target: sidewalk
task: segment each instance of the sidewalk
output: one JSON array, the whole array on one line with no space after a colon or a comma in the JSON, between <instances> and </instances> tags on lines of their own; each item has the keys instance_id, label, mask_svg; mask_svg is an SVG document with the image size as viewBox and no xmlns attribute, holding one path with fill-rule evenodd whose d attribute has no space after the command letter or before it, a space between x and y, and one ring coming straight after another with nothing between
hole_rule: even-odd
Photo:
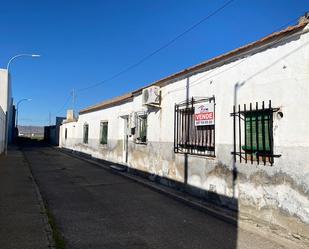
<instances>
[{"instance_id":1,"label":"sidewalk","mask_svg":"<svg viewBox=\"0 0 309 249\"><path fill-rule=\"evenodd\" d=\"M44 211L44 207L37 188L27 163L24 159L22 152L16 147L11 147L8 152L8 156L0 156L0 244L2 249L35 249L52 248L51 243L51 231Z\"/></svg>"}]
</instances>

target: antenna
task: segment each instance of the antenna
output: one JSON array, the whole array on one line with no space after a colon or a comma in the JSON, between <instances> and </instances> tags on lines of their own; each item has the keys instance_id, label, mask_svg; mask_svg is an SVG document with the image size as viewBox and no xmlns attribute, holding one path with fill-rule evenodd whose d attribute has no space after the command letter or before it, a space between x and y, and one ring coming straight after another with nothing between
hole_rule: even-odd
<instances>
[{"instance_id":1,"label":"antenna","mask_svg":"<svg viewBox=\"0 0 309 249\"><path fill-rule=\"evenodd\" d=\"M73 115L73 119L75 116L75 103L76 99L75 90L73 87L72 92L72 105Z\"/></svg>"}]
</instances>

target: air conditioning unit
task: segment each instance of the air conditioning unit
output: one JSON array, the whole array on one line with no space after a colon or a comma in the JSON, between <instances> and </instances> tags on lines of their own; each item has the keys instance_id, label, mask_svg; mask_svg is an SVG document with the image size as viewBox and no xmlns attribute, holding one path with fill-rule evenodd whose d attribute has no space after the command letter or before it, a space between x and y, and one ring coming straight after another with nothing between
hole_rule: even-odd
<instances>
[{"instance_id":1,"label":"air conditioning unit","mask_svg":"<svg viewBox=\"0 0 309 249\"><path fill-rule=\"evenodd\" d=\"M151 87L144 89L143 88L142 95L142 104L144 105L148 105L159 106L160 104L160 87L158 86L151 86Z\"/></svg>"}]
</instances>

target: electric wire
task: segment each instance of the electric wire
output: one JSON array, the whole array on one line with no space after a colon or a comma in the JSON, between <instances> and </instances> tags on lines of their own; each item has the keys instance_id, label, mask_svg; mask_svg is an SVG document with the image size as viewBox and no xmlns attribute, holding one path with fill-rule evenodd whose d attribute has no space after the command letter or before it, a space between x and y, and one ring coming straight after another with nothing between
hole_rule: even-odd
<instances>
[{"instance_id":1,"label":"electric wire","mask_svg":"<svg viewBox=\"0 0 309 249\"><path fill-rule=\"evenodd\" d=\"M158 53L164 49L168 47L180 38L194 29L198 26L205 22L207 20L214 16L225 8L233 2L236 0L230 0L226 2L221 6L190 27L169 41L141 59L135 63L122 70L108 78L102 81L84 88L79 89L76 91L80 92L88 90L99 86L106 83L133 69L141 64Z\"/></svg>"},{"instance_id":2,"label":"electric wire","mask_svg":"<svg viewBox=\"0 0 309 249\"><path fill-rule=\"evenodd\" d=\"M113 76L103 81L91 86L84 88L78 90L79 92L93 88L113 79L141 64L143 62L152 56L156 53L157 53L171 44L179 38L193 29L209 18L217 13L228 5L235 0L232 0L227 2L222 6L218 9L198 22L182 33L174 38L174 39L162 46L147 56L142 59L138 62L132 65L126 69L121 71ZM198 79L195 80L189 85L194 86L199 84L203 82L200 80L206 80L205 77L209 77L207 79L217 76L229 70L237 65L242 63L248 59L248 57L245 58L245 59L226 69L211 76L207 74L198 78ZM277 28L272 32L270 33L273 33L293 23L298 20L299 17L298 17L291 20ZM70 99L71 99L72 95L70 94L66 100L61 108L57 111L55 115L59 114L66 106ZM172 91L167 92L165 95L175 91L183 90L183 86ZM280 42L282 38L279 38L279 39L274 42L276 43Z\"/></svg>"},{"instance_id":3,"label":"electric wire","mask_svg":"<svg viewBox=\"0 0 309 249\"><path fill-rule=\"evenodd\" d=\"M192 87L198 85L202 83L206 80L212 79L217 76L222 74L239 65L240 64L244 63L246 61L251 57L249 56L247 56L245 57L237 63L219 72L212 74L214 75L209 75L209 73L207 73L204 75L196 79L189 84L191 88ZM273 32L271 32L271 34L276 32L281 29L288 26L289 24L293 23L298 20L298 17L289 21L283 25L273 30ZM180 91L186 88L187 87L179 87L175 89L170 91L169 91L165 94L162 97L174 92ZM279 43L284 37L282 37L277 39L271 44L275 45ZM268 45L269 44L265 45L268 46Z\"/></svg>"},{"instance_id":4,"label":"electric wire","mask_svg":"<svg viewBox=\"0 0 309 249\"><path fill-rule=\"evenodd\" d=\"M56 116L65 108L72 97L71 93L67 98L62 106L54 115Z\"/></svg>"}]
</instances>

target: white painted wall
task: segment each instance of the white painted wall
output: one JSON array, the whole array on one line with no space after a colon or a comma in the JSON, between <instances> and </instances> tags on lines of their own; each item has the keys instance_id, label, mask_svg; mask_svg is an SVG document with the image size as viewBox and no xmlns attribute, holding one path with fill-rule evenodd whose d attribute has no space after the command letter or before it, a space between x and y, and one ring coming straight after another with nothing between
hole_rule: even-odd
<instances>
[{"instance_id":1,"label":"white painted wall","mask_svg":"<svg viewBox=\"0 0 309 249\"><path fill-rule=\"evenodd\" d=\"M173 152L174 127L174 105L185 100L186 96L186 83L189 79L189 97L208 97L215 96L216 108L216 159L201 157L189 156L188 184L204 190L210 190L210 185L215 186L215 191L220 195L237 199L240 211L248 212L265 220L285 227L289 226L298 232L309 236L308 226L299 224L309 224L309 118L308 114L309 98L309 35L306 31L307 27L302 35L285 38L266 48L257 48L234 61L210 68L205 68L205 71L171 83L161 88L161 109L148 115L148 145L135 145L130 137L130 145L128 166L169 178L178 181L184 181L183 165L184 157ZM112 161L122 163L123 159L121 152L123 148L124 123L121 117L143 109L140 94L130 102L90 113L80 115L77 122L62 125L60 146L87 153L99 158L103 158ZM281 120L274 115L274 138L275 154L281 154L281 158L276 158L273 166L239 163L233 165L233 159L231 154L233 142L233 120L230 116L234 104L246 104L265 101L267 105L269 100L273 101L271 106L280 108L284 116ZM99 134L100 124L102 120L109 122L108 131L108 146L99 146ZM82 144L83 123L89 123L89 145ZM233 190L231 186L231 171L233 166L237 168L239 177ZM68 140L64 140L64 128L68 128ZM290 220L295 218L295 223ZM297 229L292 225L297 224ZM237 90L235 95L235 86Z\"/></svg>"},{"instance_id":2,"label":"white painted wall","mask_svg":"<svg viewBox=\"0 0 309 249\"><path fill-rule=\"evenodd\" d=\"M2 128L0 128L0 133L1 131L0 137L4 137L4 143L7 144L9 140L9 135L12 131L12 123L9 121L12 121L12 109L13 111L12 104L12 91L7 70L3 69L0 69L0 107L5 116L5 121ZM5 149L2 149L2 153L3 151Z\"/></svg>"},{"instance_id":3,"label":"white painted wall","mask_svg":"<svg viewBox=\"0 0 309 249\"><path fill-rule=\"evenodd\" d=\"M11 96L10 97L11 91L9 83L8 74L7 70L3 69L0 69L0 105L5 113L7 112L9 108L9 104Z\"/></svg>"},{"instance_id":4,"label":"white painted wall","mask_svg":"<svg viewBox=\"0 0 309 249\"><path fill-rule=\"evenodd\" d=\"M0 154L2 154L4 152L5 148L5 115L1 107L0 108Z\"/></svg>"}]
</instances>

